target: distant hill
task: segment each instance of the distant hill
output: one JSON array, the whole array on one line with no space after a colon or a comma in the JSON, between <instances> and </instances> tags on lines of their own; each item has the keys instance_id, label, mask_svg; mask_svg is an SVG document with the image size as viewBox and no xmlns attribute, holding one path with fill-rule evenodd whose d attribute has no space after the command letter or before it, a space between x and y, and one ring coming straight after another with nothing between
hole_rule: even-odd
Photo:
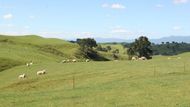
<instances>
[{"instance_id":1,"label":"distant hill","mask_svg":"<svg viewBox=\"0 0 190 107\"><path fill-rule=\"evenodd\" d=\"M95 38L95 39L98 43L102 43L115 42L119 42L117 43L124 42L130 42L132 40L128 40L116 38Z\"/></svg>"},{"instance_id":2,"label":"distant hill","mask_svg":"<svg viewBox=\"0 0 190 107\"><path fill-rule=\"evenodd\" d=\"M190 43L190 36L168 36L170 37L165 37L158 39L151 39L151 42L155 43L168 42L173 42L171 41L179 42L183 42Z\"/></svg>"},{"instance_id":3,"label":"distant hill","mask_svg":"<svg viewBox=\"0 0 190 107\"><path fill-rule=\"evenodd\" d=\"M190 36L168 36L170 37L166 37L155 39L150 39L150 41L154 43L159 44L163 42L173 42L171 41L179 42L183 42L190 43ZM112 38L95 38L95 39L98 43L102 43L115 42L119 43L124 42L125 42L129 43L134 41L134 39L126 39Z\"/></svg>"}]
</instances>

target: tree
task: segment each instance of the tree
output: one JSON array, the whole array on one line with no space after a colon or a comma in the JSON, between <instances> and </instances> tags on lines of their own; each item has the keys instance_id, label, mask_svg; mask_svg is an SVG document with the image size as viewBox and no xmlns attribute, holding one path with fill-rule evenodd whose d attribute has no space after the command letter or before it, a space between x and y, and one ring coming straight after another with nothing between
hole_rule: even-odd
<instances>
[{"instance_id":1,"label":"tree","mask_svg":"<svg viewBox=\"0 0 190 107\"><path fill-rule=\"evenodd\" d=\"M92 49L95 47L97 47L97 44L95 40L91 38L86 38L84 39L77 39L76 41L77 45L78 43L80 47L79 48L78 52L76 53L77 57L81 57L82 56L86 58L92 58L97 55L97 52L94 50Z\"/></svg>"},{"instance_id":2,"label":"tree","mask_svg":"<svg viewBox=\"0 0 190 107\"><path fill-rule=\"evenodd\" d=\"M132 43L127 52L127 53L129 56L130 57L136 55L134 56L143 57L147 57L145 58L150 59L153 52L151 49L151 43L148 39L147 37L143 36L139 37L139 38L135 40L136 41Z\"/></svg>"},{"instance_id":3,"label":"tree","mask_svg":"<svg viewBox=\"0 0 190 107\"><path fill-rule=\"evenodd\" d=\"M119 49L116 49L111 52L114 54L119 54Z\"/></svg>"},{"instance_id":4,"label":"tree","mask_svg":"<svg viewBox=\"0 0 190 107\"><path fill-rule=\"evenodd\" d=\"M133 50L131 46L127 51L128 57L130 59L132 59L132 56L135 56L134 48Z\"/></svg>"},{"instance_id":5,"label":"tree","mask_svg":"<svg viewBox=\"0 0 190 107\"><path fill-rule=\"evenodd\" d=\"M97 44L95 40L91 38L86 38L84 39L77 39L77 41L76 41L81 47L86 48L91 48L92 50L93 47L97 47Z\"/></svg>"},{"instance_id":6,"label":"tree","mask_svg":"<svg viewBox=\"0 0 190 107\"><path fill-rule=\"evenodd\" d=\"M99 44L96 48L97 51L109 52L108 51L107 49L103 47Z\"/></svg>"},{"instance_id":7,"label":"tree","mask_svg":"<svg viewBox=\"0 0 190 107\"><path fill-rule=\"evenodd\" d=\"M110 51L111 51L112 47L111 49L111 46L106 46L107 50Z\"/></svg>"}]
</instances>

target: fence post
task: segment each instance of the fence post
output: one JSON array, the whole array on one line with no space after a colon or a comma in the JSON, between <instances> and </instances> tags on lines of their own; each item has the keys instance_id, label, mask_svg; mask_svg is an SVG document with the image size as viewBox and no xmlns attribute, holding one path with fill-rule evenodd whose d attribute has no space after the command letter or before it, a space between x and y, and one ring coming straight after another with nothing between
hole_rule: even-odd
<instances>
[{"instance_id":1,"label":"fence post","mask_svg":"<svg viewBox=\"0 0 190 107\"><path fill-rule=\"evenodd\" d=\"M75 87L75 76L73 74L73 82L72 80L73 90Z\"/></svg>"},{"instance_id":2,"label":"fence post","mask_svg":"<svg viewBox=\"0 0 190 107\"><path fill-rule=\"evenodd\" d=\"M156 76L156 66L154 64L154 76Z\"/></svg>"},{"instance_id":3,"label":"fence post","mask_svg":"<svg viewBox=\"0 0 190 107\"><path fill-rule=\"evenodd\" d=\"M183 68L185 73L186 69L186 65L184 61L183 65L184 64Z\"/></svg>"}]
</instances>

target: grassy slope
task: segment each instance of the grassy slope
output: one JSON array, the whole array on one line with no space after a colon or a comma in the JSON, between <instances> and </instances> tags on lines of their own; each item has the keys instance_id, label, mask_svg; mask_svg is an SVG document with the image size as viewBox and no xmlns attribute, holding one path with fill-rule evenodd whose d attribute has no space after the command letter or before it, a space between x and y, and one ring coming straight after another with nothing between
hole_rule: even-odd
<instances>
[{"instance_id":1,"label":"grassy slope","mask_svg":"<svg viewBox=\"0 0 190 107\"><path fill-rule=\"evenodd\" d=\"M186 53L179 56L183 59L177 59L178 56L173 56L171 60L166 59L169 57L157 56L153 58L155 59L148 61L120 61L116 62L112 61L108 62L100 62L78 63L74 63L62 64L54 62L50 63L49 62L42 64L34 64L32 67L28 68L24 66L20 66L13 69L10 69L5 72L0 72L0 106L3 107L43 107L58 107L62 106L67 107L180 107L188 107L190 104L190 85L189 87L190 81L190 53ZM47 69L47 75L36 77L36 71L44 68ZM22 73L26 73L28 76L26 79L22 80L17 79L17 76ZM75 89L72 89L72 84L73 76L75 76ZM186 67L184 72L184 62L186 63L185 67Z\"/></svg>"},{"instance_id":2,"label":"grassy slope","mask_svg":"<svg viewBox=\"0 0 190 107\"><path fill-rule=\"evenodd\" d=\"M119 59L122 60L126 60L128 58L127 55L128 54L124 54L126 51L121 44L107 44L105 43L100 45L103 45L101 46L105 48L107 46L111 46L112 50L109 52L100 52L102 55L109 59L113 59L113 55L112 51L116 49L119 49Z\"/></svg>"},{"instance_id":3,"label":"grassy slope","mask_svg":"<svg viewBox=\"0 0 190 107\"><path fill-rule=\"evenodd\" d=\"M22 64L24 64L27 62L32 61L36 63L49 62L47 61L51 62L54 61L59 62L63 59L71 58L69 59L75 58L74 55L78 48L78 45L67 42L63 40L51 38L44 38L37 36L33 35L21 36L6 36L0 35L0 62L2 62L2 58L7 61L10 60L11 60L15 63L6 63L11 65L5 65L5 63L0 63L1 68L3 66L2 70L6 68L11 67ZM112 49L119 49L120 51L119 58L122 59L126 59L126 55L123 55L124 50L121 45L111 45ZM107 58L112 60L113 58L112 53L110 52L107 53L103 52L99 52L101 55ZM104 44L103 47L107 46L108 45Z\"/></svg>"},{"instance_id":4,"label":"grassy slope","mask_svg":"<svg viewBox=\"0 0 190 107\"><path fill-rule=\"evenodd\" d=\"M37 36L32 35L26 36L21 36L17 37L11 36L1 36L0 34L0 62L2 62L2 58L5 60L12 60L17 61L22 63L23 64L27 62L32 61L35 63L41 63L46 62L59 61L66 58L73 58L75 52L78 47L77 45L73 44L70 43L63 40L55 39L50 39L44 38ZM53 53L51 49L56 50L57 53ZM60 54L61 52L61 56L56 54ZM2 63L0 64L1 66L2 64ZM16 62L15 63L16 66ZM7 64L9 64L8 62Z\"/></svg>"},{"instance_id":5,"label":"grassy slope","mask_svg":"<svg viewBox=\"0 0 190 107\"><path fill-rule=\"evenodd\" d=\"M73 54L76 50L77 49L77 45L70 43L60 39L48 38L44 38L37 36L33 35L30 35L26 36L0 36L0 41L3 40L7 39L16 43L17 43L16 46L19 43L23 45L24 46L30 45L35 46L41 46L41 47L49 45L52 46L62 52L69 56L73 56Z\"/></svg>"}]
</instances>

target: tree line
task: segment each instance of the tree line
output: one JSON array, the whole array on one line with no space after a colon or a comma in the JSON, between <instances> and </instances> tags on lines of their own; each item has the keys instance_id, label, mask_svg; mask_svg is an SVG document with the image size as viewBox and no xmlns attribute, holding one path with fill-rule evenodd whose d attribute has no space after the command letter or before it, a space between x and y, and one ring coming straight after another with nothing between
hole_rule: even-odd
<instances>
[{"instance_id":1,"label":"tree line","mask_svg":"<svg viewBox=\"0 0 190 107\"><path fill-rule=\"evenodd\" d=\"M125 48L127 48L127 51L124 53L122 54L128 54L129 59L132 59L133 56L138 57L146 57L147 59L151 59L153 55L176 55L185 52L189 52L190 50L190 44L182 42L181 43L173 42L163 42L160 44L155 44L150 42L147 36L140 36L139 38L135 39L135 41L131 43L119 43ZM77 43L79 46L79 48L76 54L77 58L78 57L88 58L96 60L108 60L99 54L98 51L109 52L111 52L112 53L114 58L117 58L117 54L119 54L119 49L112 50L111 46L102 47L101 44L97 44L97 42L92 38L85 38L83 39L77 39L76 41L72 41L73 43ZM115 42L114 44L116 44Z\"/></svg>"},{"instance_id":2,"label":"tree line","mask_svg":"<svg viewBox=\"0 0 190 107\"><path fill-rule=\"evenodd\" d=\"M190 44L188 43L181 42L181 43L176 42L172 41L174 42L169 43L171 42L163 42L160 44L156 44L152 43L153 56L154 55L163 55L167 56L176 55L186 52L190 52Z\"/></svg>"},{"instance_id":3,"label":"tree line","mask_svg":"<svg viewBox=\"0 0 190 107\"><path fill-rule=\"evenodd\" d=\"M149 39L147 37L140 37L140 38L135 40L135 42L131 43L122 43L122 44L124 48L128 48L128 55L134 55L136 54L132 51L135 50L139 50L138 48L142 49L141 51L146 51L148 55L160 55L169 56L176 55L186 52L190 52L190 44L188 43L180 42L182 43L174 42L176 41L170 42L163 42L160 44L151 43L151 42L147 40ZM146 44L143 44L144 43L139 43L140 41L142 42L142 38L144 38ZM139 55L137 52L137 56L140 56L142 55ZM144 48L144 49L142 48L142 44ZM141 46L137 46L139 45L141 44ZM146 54L143 55L146 56Z\"/></svg>"}]
</instances>

